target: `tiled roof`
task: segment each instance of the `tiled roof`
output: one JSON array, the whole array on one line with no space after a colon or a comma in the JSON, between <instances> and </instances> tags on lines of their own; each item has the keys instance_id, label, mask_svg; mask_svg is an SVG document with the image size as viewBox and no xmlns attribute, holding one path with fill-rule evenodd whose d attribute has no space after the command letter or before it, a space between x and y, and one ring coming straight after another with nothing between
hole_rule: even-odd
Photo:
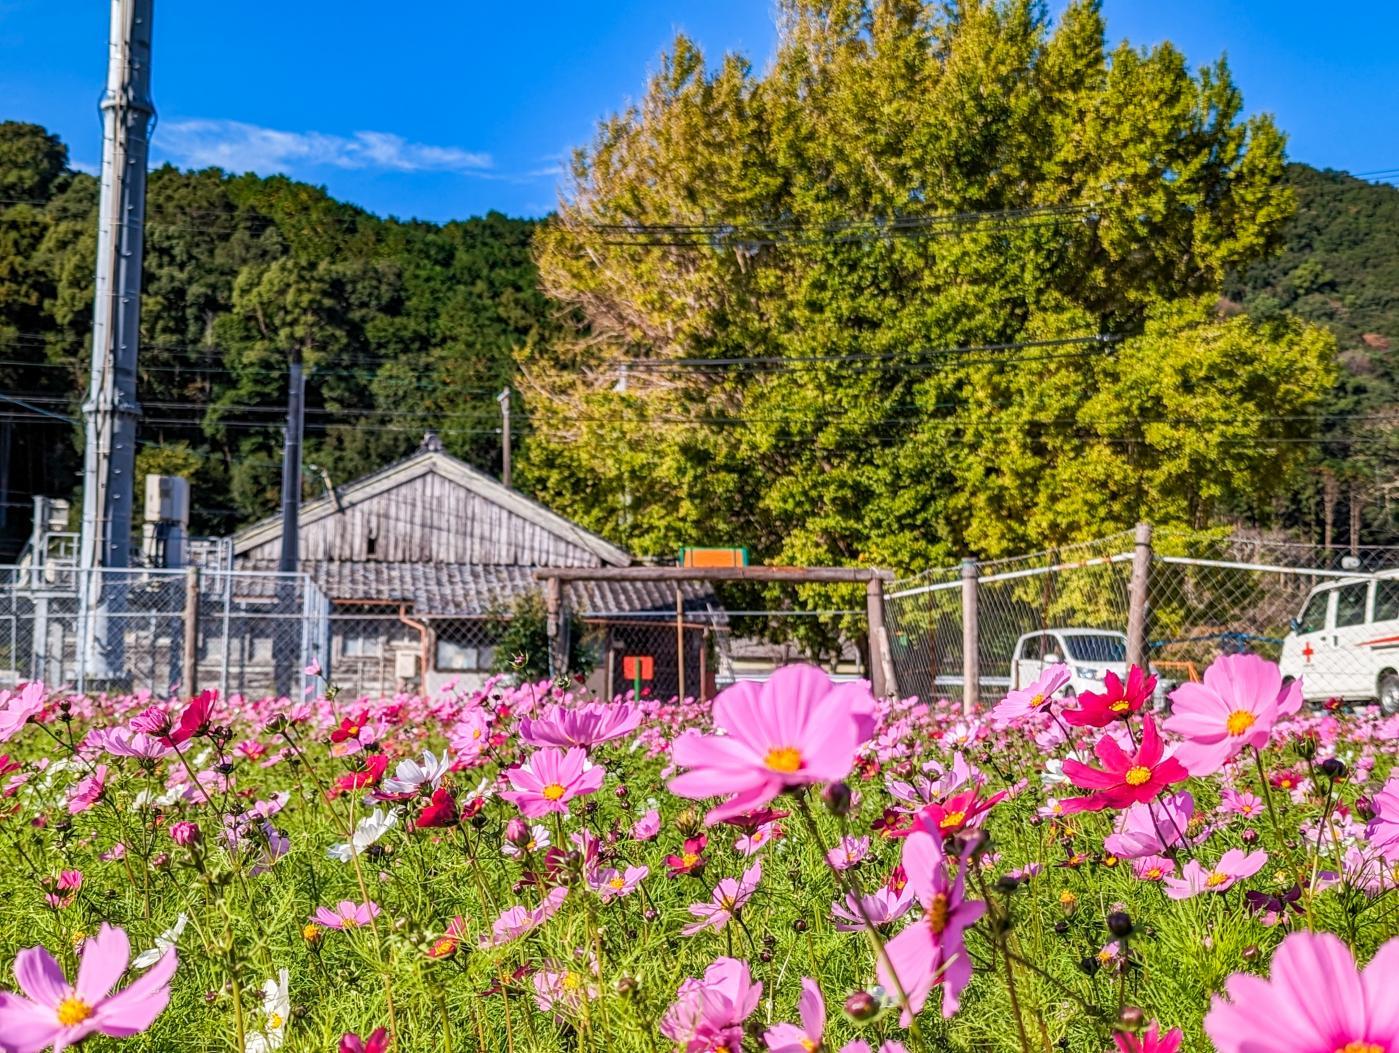
<instances>
[{"instance_id":1,"label":"tiled roof","mask_svg":"<svg viewBox=\"0 0 1399 1053\"><path fill-rule=\"evenodd\" d=\"M332 602L385 601L410 603L414 614L421 616L481 616L507 607L516 596L541 589L530 567L511 565L472 565L447 563L302 561L299 568L310 575ZM593 582L569 582L566 587L568 607L583 614L674 610L674 584L653 582ZM703 583L685 582L680 585L687 609L704 610L708 604L718 605L711 589ZM238 560L237 570L275 572L275 561Z\"/></svg>"}]
</instances>

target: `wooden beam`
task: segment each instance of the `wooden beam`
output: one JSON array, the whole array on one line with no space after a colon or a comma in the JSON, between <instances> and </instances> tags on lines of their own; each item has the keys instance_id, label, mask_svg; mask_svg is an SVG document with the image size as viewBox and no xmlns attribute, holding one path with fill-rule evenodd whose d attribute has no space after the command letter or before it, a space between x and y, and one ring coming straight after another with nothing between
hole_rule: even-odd
<instances>
[{"instance_id":1,"label":"wooden beam","mask_svg":"<svg viewBox=\"0 0 1399 1053\"><path fill-rule=\"evenodd\" d=\"M891 571L874 568L848 567L787 567L765 566L704 568L671 566L654 567L640 566L621 567L542 567L534 569L534 577L540 581L618 581L641 582L708 581L753 581L811 583L865 583L872 580L893 581L895 577Z\"/></svg>"}]
</instances>

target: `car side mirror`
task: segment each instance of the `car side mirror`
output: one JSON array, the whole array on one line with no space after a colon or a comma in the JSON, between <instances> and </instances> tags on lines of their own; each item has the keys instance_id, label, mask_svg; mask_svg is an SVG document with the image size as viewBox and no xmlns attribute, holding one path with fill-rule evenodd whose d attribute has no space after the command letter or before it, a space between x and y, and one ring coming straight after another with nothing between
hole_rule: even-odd
<instances>
[{"instance_id":1,"label":"car side mirror","mask_svg":"<svg viewBox=\"0 0 1399 1053\"><path fill-rule=\"evenodd\" d=\"M1053 652L1049 652L1044 655L1043 660L1045 664L1057 664L1062 662L1061 656Z\"/></svg>"},{"instance_id":2,"label":"car side mirror","mask_svg":"<svg viewBox=\"0 0 1399 1053\"><path fill-rule=\"evenodd\" d=\"M1294 616L1289 619L1289 624L1292 632L1296 633L1300 633L1302 629L1302 624L1300 619Z\"/></svg>"}]
</instances>

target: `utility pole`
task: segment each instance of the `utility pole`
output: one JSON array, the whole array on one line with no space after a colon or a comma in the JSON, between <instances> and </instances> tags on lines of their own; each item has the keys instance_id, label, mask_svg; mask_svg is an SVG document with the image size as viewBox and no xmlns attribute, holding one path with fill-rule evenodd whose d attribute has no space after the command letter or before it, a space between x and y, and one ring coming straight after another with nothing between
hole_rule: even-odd
<instances>
[{"instance_id":1,"label":"utility pole","mask_svg":"<svg viewBox=\"0 0 1399 1053\"><path fill-rule=\"evenodd\" d=\"M507 385L497 397L501 409L502 423L502 482L506 488L511 488L512 458L512 445L510 408L511 388Z\"/></svg>"},{"instance_id":2,"label":"utility pole","mask_svg":"<svg viewBox=\"0 0 1399 1053\"><path fill-rule=\"evenodd\" d=\"M83 513L79 561L84 572L82 613L96 618L83 634L94 645L87 674L105 679L112 672L121 637L108 638L108 597L102 594L99 569L129 567L133 513L136 431L141 409L136 399L146 180L150 128L155 112L150 93L153 0L112 0L107 88L101 104L104 128L90 388L84 407L85 443Z\"/></svg>"},{"instance_id":3,"label":"utility pole","mask_svg":"<svg viewBox=\"0 0 1399 1053\"><path fill-rule=\"evenodd\" d=\"M281 487L281 507L282 527L278 571L284 573L292 573L298 570L299 556L299 505L301 497L302 457L302 442L304 426L304 376L301 349L297 347L292 350L289 373L287 420L284 439L284 454Z\"/></svg>"}]
</instances>

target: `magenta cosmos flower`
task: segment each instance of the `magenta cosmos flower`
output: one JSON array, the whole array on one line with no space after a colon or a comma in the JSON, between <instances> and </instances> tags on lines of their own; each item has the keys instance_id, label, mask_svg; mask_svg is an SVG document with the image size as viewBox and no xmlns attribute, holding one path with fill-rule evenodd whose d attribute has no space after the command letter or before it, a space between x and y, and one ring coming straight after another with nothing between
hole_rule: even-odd
<instances>
[{"instance_id":1,"label":"magenta cosmos flower","mask_svg":"<svg viewBox=\"0 0 1399 1053\"><path fill-rule=\"evenodd\" d=\"M1399 863L1399 772L1394 772L1390 777L1380 792L1375 795L1371 803L1373 816L1366 826L1365 833L1371 844L1388 863Z\"/></svg>"},{"instance_id":2,"label":"magenta cosmos flower","mask_svg":"<svg viewBox=\"0 0 1399 1053\"><path fill-rule=\"evenodd\" d=\"M380 914L380 907L371 901L363 904L357 904L349 900L343 900L338 903L335 908L319 907L311 917L312 921L326 928L340 930L357 928L368 925Z\"/></svg>"},{"instance_id":3,"label":"magenta cosmos flower","mask_svg":"<svg viewBox=\"0 0 1399 1053\"><path fill-rule=\"evenodd\" d=\"M1194 812L1194 801L1190 792L1182 791L1162 798L1159 802L1133 805L1121 814L1116 832L1105 839L1104 848L1109 853L1123 859L1132 859L1164 853L1169 848L1193 843L1202 837L1188 834L1189 825Z\"/></svg>"},{"instance_id":4,"label":"magenta cosmos flower","mask_svg":"<svg viewBox=\"0 0 1399 1053\"><path fill-rule=\"evenodd\" d=\"M1211 775L1246 747L1264 748L1278 717L1296 714L1302 703L1301 682L1296 680L1284 687L1278 666L1254 655L1225 655L1214 660L1205 672L1201 683L1183 683L1171 693L1172 711L1163 728L1186 739L1175 755L1193 776Z\"/></svg>"},{"instance_id":5,"label":"magenta cosmos flower","mask_svg":"<svg viewBox=\"0 0 1399 1053\"><path fill-rule=\"evenodd\" d=\"M864 682L835 685L825 673L809 664L779 668L766 683L740 682L723 691L713 703L714 722L725 734L704 736L692 731L681 735L672 746L675 763L691 769L669 781L670 792L689 798L724 796L729 800L709 811L705 823L711 825L767 805L788 787L840 780L850 773L860 734L857 715L871 698Z\"/></svg>"},{"instance_id":6,"label":"magenta cosmos flower","mask_svg":"<svg viewBox=\"0 0 1399 1053\"><path fill-rule=\"evenodd\" d=\"M1157 679L1154 675L1148 675L1140 666L1132 665L1125 685L1115 673L1107 670L1103 679L1105 690L1101 693L1084 691L1078 697L1078 708L1064 711L1063 718L1068 724L1076 726L1104 727L1117 720L1122 720L1141 710L1155 690Z\"/></svg>"},{"instance_id":7,"label":"magenta cosmos flower","mask_svg":"<svg viewBox=\"0 0 1399 1053\"><path fill-rule=\"evenodd\" d=\"M1168 897L1178 900L1187 899L1206 892L1222 893L1244 878L1250 877L1259 871L1269 858L1267 852L1261 849L1247 854L1242 849L1232 849L1226 852L1214 867L1207 869L1196 860L1189 860L1182 869L1180 878L1164 877L1163 882Z\"/></svg>"},{"instance_id":8,"label":"magenta cosmos flower","mask_svg":"<svg viewBox=\"0 0 1399 1053\"><path fill-rule=\"evenodd\" d=\"M1102 766L1101 771L1071 758L1063 761L1063 772L1076 787L1093 791L1086 796L1066 799L1061 802L1063 812L1097 811L1106 808L1121 809L1151 801L1171 784L1181 782L1188 778L1187 770L1173 757L1163 758L1164 748L1153 718L1148 714L1143 719L1141 743L1135 755L1128 755L1111 735L1102 736L1093 750Z\"/></svg>"},{"instance_id":9,"label":"magenta cosmos flower","mask_svg":"<svg viewBox=\"0 0 1399 1053\"><path fill-rule=\"evenodd\" d=\"M778 1024L766 1030L763 1037L764 1042L771 1053L808 1053L821 1048L826 1020L825 1004L818 985L811 978L802 978L802 993L798 1001L798 1014L801 1020L800 1026L788 1023Z\"/></svg>"},{"instance_id":10,"label":"magenta cosmos flower","mask_svg":"<svg viewBox=\"0 0 1399 1053\"><path fill-rule=\"evenodd\" d=\"M1233 974L1225 983L1228 1000L1215 997L1203 1026L1218 1053L1396 1053L1399 1049L1399 997L1395 997L1395 977L1399 975L1399 938L1388 940L1362 972L1358 971L1350 951L1336 936L1324 933L1297 932L1287 936L1273 957L1270 980L1243 973Z\"/></svg>"},{"instance_id":11,"label":"magenta cosmos flower","mask_svg":"<svg viewBox=\"0 0 1399 1053\"><path fill-rule=\"evenodd\" d=\"M587 748L628 735L638 727L642 716L640 709L627 704L604 704L594 702L573 709L557 704L548 705L541 716L536 718L523 717L520 726L520 737L527 743L537 746L580 747Z\"/></svg>"},{"instance_id":12,"label":"magenta cosmos flower","mask_svg":"<svg viewBox=\"0 0 1399 1053\"><path fill-rule=\"evenodd\" d=\"M1071 671L1064 663L1056 663L1047 667L1031 685L1008 693L991 712L992 722L1001 728L1029 715L1049 712L1057 694L1071 680Z\"/></svg>"},{"instance_id":13,"label":"magenta cosmos flower","mask_svg":"<svg viewBox=\"0 0 1399 1053\"><path fill-rule=\"evenodd\" d=\"M877 977L886 990L896 995L901 991L907 999L900 1020L905 1028L922 1008L934 985L943 985L942 1014L946 1018L957 1012L959 995L971 978L972 967L963 942L963 932L984 914L985 903L964 899L965 861L958 862L955 877L949 874L948 860L938 839L922 831L914 831L905 842L902 867L923 911L922 916L891 939L885 946L888 963L882 954L877 961Z\"/></svg>"},{"instance_id":14,"label":"magenta cosmos flower","mask_svg":"<svg viewBox=\"0 0 1399 1053\"><path fill-rule=\"evenodd\" d=\"M565 751L555 748L538 749L523 765L506 773L514 790L501 792L501 797L517 805L525 816L535 818L552 813L568 814L568 801L577 796L591 794L601 787L605 772L602 767L591 764L582 748L575 747Z\"/></svg>"},{"instance_id":15,"label":"magenta cosmos flower","mask_svg":"<svg viewBox=\"0 0 1399 1053\"><path fill-rule=\"evenodd\" d=\"M43 946L19 951L14 966L16 979L25 996L0 991L0 1033L6 1053L36 1053L50 1046L58 1053L95 1033L122 1039L146 1030L167 1005L170 997L169 981L177 966L177 955L173 946L148 970L127 987L111 995L111 988L126 970L130 957L130 945L124 930L103 923L96 936L84 942L76 983L70 985L56 961Z\"/></svg>"}]
</instances>

